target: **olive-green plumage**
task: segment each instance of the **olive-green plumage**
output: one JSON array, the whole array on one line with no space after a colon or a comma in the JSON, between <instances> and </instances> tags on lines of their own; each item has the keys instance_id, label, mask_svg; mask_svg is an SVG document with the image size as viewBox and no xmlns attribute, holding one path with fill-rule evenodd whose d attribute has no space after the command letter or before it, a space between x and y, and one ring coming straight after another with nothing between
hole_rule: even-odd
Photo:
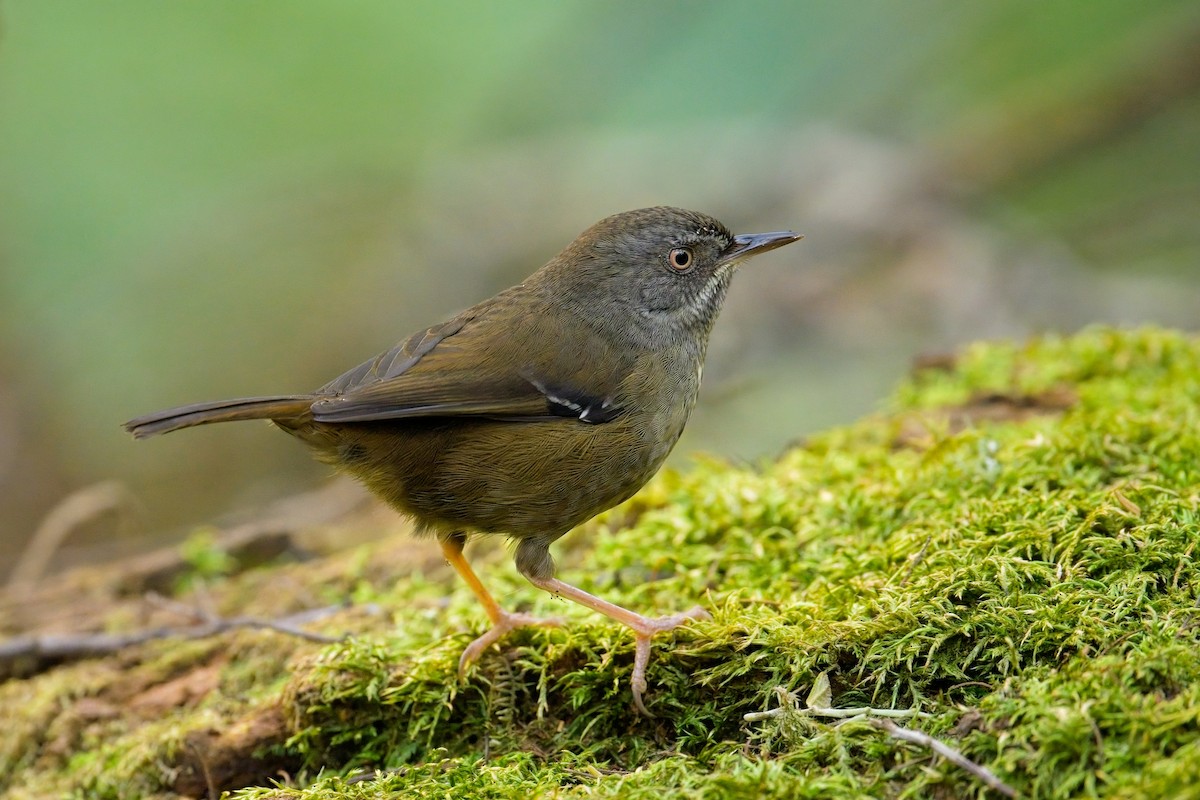
<instances>
[{"instance_id":1,"label":"olive-green plumage","mask_svg":"<svg viewBox=\"0 0 1200 800\"><path fill-rule=\"evenodd\" d=\"M233 400L176 408L130 421L126 426L137 438L212 422L265 418L308 444L319 458L347 472L441 539L455 568L470 571L461 558L461 545L468 532L503 534L517 539L516 565L536 585L568 596L642 630L600 601L554 579L549 544L583 521L631 496L657 471L680 436L696 400L707 340L737 265L746 258L799 239L789 232L736 237L711 216L675 208L657 207L618 214L596 223L526 281L410 338L310 394ZM497 608L471 573L470 579L498 630L529 623ZM643 708L635 674L634 701Z\"/></svg>"}]
</instances>

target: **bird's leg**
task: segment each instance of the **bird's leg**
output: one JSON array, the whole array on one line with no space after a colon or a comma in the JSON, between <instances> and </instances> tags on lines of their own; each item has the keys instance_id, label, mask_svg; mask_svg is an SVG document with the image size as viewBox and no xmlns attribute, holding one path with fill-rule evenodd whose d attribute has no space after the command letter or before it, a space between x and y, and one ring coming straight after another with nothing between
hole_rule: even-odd
<instances>
[{"instance_id":1,"label":"bird's leg","mask_svg":"<svg viewBox=\"0 0 1200 800\"><path fill-rule=\"evenodd\" d=\"M527 578L536 586L554 595L563 597L598 612L631 628L635 636L635 656L631 687L635 706L645 717L653 716L645 707L642 697L647 687L646 674L650 654L651 640L655 634L670 631L691 620L711 619L711 615L699 606L678 614L655 618L646 617L595 596L553 577L541 578L526 574Z\"/></svg>"},{"instance_id":2,"label":"bird's leg","mask_svg":"<svg viewBox=\"0 0 1200 800\"><path fill-rule=\"evenodd\" d=\"M445 559L463 579L482 604L493 625L490 629L470 643L461 655L458 670L461 679L467 669L486 649L512 630L524 626L535 625L557 627L562 625L561 619L553 618L539 618L525 613L504 611L480 580L463 555L465 537L460 534L455 534L440 541Z\"/></svg>"}]
</instances>

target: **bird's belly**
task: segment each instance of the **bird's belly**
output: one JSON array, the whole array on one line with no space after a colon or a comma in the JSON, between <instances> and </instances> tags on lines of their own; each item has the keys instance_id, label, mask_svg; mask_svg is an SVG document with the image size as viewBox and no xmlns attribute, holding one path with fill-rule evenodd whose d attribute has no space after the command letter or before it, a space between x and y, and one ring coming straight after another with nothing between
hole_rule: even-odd
<instances>
[{"instance_id":1,"label":"bird's belly","mask_svg":"<svg viewBox=\"0 0 1200 800\"><path fill-rule=\"evenodd\" d=\"M536 535L553 538L631 496L654 475L678 440L691 405L656 414L630 415L605 424L592 425L572 419L519 423L481 420L415 421L372 427L339 448L340 456L333 460L397 508L416 517L423 525L442 530L465 528L520 537Z\"/></svg>"}]
</instances>

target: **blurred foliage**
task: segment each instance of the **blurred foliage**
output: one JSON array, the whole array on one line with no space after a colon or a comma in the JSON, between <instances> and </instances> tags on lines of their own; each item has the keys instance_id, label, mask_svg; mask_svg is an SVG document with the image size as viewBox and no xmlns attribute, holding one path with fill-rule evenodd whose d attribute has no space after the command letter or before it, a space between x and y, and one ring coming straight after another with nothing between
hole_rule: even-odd
<instances>
[{"instance_id":1,"label":"blurred foliage","mask_svg":"<svg viewBox=\"0 0 1200 800\"><path fill-rule=\"evenodd\" d=\"M217 578L230 574L236 565L236 559L221 547L217 540L215 530L208 528L200 528L190 533L180 545L182 556L189 570L175 582L176 593L181 593L210 579Z\"/></svg>"},{"instance_id":2,"label":"blurred foliage","mask_svg":"<svg viewBox=\"0 0 1200 800\"><path fill-rule=\"evenodd\" d=\"M818 248L823 235L800 210L805 185L768 179L805 153L801 130L818 124L896 144L984 223L1030 238L1048 236L1092 266L1116 273L1195 274L1200 250L1200 188L1194 143L1200 139L1200 8L1193 2L990 2L744 3L691 2L361 3L128 0L103 4L46 0L4 0L0 16L0 529L20 540L56 498L78 485L110 476L126 479L147 502L151 526L174 525L234 504L260 500L321 474L287 441L240 428L134 448L117 429L119 421L161 405L215 397L309 388L414 329L523 277L596 217L658 201L701 207L742 229L796 227ZM899 369L896 352L861 356L783 326L760 349L778 348L764 379L782 386L766 396L787 403L783 416L731 413L698 429L691 446L749 441L752 456L802 432L861 412ZM874 191L869 170L848 208ZM764 419L787 428L747 433ZM885 336L906 349L920 336Z\"/></svg>"}]
</instances>

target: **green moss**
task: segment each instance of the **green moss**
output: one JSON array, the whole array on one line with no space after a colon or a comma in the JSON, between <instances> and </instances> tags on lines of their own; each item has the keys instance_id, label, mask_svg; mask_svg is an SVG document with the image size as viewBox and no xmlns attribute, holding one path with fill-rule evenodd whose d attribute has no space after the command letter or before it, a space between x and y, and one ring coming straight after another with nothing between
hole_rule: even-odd
<instances>
[{"instance_id":1,"label":"green moss","mask_svg":"<svg viewBox=\"0 0 1200 800\"><path fill-rule=\"evenodd\" d=\"M218 545L216 529L202 528L191 533L180 546L183 558L189 569L177 579L176 591L182 591L193 586L197 582L221 577L232 573L237 561Z\"/></svg>"},{"instance_id":2,"label":"green moss","mask_svg":"<svg viewBox=\"0 0 1200 800\"><path fill-rule=\"evenodd\" d=\"M433 586L420 579L377 594L355 583L353 593L387 604L397 623L325 648L308 647L287 671L265 665L228 680L238 699L277 700L285 708L290 736L277 750L305 765L285 786L243 789L240 798L431 797L621 796L766 797L987 796L987 789L965 772L858 720L839 724L789 713L747 724L742 715L779 706L779 688L804 695L821 672L829 674L834 706L918 707L931 716L904 723L943 739L1030 797L1181 797L1200 783L1200 571L1194 558L1200 523L1200 340L1171 331L1092 329L1075 336L971 346L947 370L919 372L898 389L886 413L816 437L758 469L701 460L688 472L663 474L632 502L576 533L559 575L609 599L650 614L704 604L714 616L654 643L647 698L655 719L637 717L630 705L631 637L620 627L544 595L524 584L501 551L487 553L480 571L504 604L571 619L568 628L522 630L485 655L462 683L456 679L457 655L484 619L466 588L454 586L444 609L431 602ZM153 770L152 758L129 763L139 736L161 762L173 737L143 729L105 744L109 767L125 776ZM29 745L6 758L27 776L38 750ZM238 704L212 700L190 713L231 714ZM52 716L45 703L33 703L31 719Z\"/></svg>"}]
</instances>

